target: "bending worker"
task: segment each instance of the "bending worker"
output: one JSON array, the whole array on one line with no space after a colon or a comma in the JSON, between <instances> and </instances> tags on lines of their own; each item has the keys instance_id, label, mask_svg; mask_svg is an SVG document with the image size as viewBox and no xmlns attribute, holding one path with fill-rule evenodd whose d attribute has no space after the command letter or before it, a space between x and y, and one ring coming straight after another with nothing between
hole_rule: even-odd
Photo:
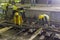
<instances>
[{"instance_id":1,"label":"bending worker","mask_svg":"<svg viewBox=\"0 0 60 40\"><path fill-rule=\"evenodd\" d=\"M43 15L39 15L38 20L39 18L39 21L42 25L46 24L50 24L48 23L49 21L49 16L46 14L41 14Z\"/></svg>"}]
</instances>

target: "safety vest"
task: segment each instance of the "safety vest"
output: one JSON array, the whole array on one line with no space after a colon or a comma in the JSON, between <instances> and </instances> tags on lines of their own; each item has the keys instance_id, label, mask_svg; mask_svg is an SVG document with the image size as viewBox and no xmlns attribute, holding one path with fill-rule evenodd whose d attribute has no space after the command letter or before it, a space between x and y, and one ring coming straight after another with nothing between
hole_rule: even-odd
<instances>
[{"instance_id":1,"label":"safety vest","mask_svg":"<svg viewBox=\"0 0 60 40\"><path fill-rule=\"evenodd\" d=\"M40 19L44 18L44 15L39 15L38 19Z\"/></svg>"},{"instance_id":2,"label":"safety vest","mask_svg":"<svg viewBox=\"0 0 60 40\"><path fill-rule=\"evenodd\" d=\"M21 2L21 0L15 0L15 2Z\"/></svg>"},{"instance_id":3,"label":"safety vest","mask_svg":"<svg viewBox=\"0 0 60 40\"><path fill-rule=\"evenodd\" d=\"M2 8L4 10L6 10L6 8L8 5L8 3L3 3Z\"/></svg>"},{"instance_id":4,"label":"safety vest","mask_svg":"<svg viewBox=\"0 0 60 40\"><path fill-rule=\"evenodd\" d=\"M17 10L18 9L17 6L13 5L13 10Z\"/></svg>"},{"instance_id":5,"label":"safety vest","mask_svg":"<svg viewBox=\"0 0 60 40\"><path fill-rule=\"evenodd\" d=\"M14 23L20 25L23 23L22 16L18 14L20 13L16 12L14 16Z\"/></svg>"},{"instance_id":6,"label":"safety vest","mask_svg":"<svg viewBox=\"0 0 60 40\"><path fill-rule=\"evenodd\" d=\"M1 3L2 9L4 10L8 9L6 8L8 5L12 5L8 3Z\"/></svg>"}]
</instances>

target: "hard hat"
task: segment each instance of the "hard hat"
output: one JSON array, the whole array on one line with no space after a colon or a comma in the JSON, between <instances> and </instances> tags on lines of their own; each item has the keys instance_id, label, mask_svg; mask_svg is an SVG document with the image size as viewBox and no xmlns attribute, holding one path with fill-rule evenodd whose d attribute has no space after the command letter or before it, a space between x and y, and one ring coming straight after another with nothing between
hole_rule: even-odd
<instances>
[{"instance_id":1,"label":"hard hat","mask_svg":"<svg viewBox=\"0 0 60 40\"><path fill-rule=\"evenodd\" d=\"M17 13L16 11L15 15L19 15L18 11Z\"/></svg>"}]
</instances>

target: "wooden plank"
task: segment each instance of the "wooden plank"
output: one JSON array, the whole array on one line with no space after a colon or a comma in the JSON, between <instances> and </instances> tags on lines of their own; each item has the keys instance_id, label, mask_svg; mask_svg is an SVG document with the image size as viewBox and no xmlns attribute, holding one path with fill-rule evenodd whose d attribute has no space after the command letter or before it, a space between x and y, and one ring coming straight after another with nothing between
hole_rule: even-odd
<instances>
[{"instance_id":1,"label":"wooden plank","mask_svg":"<svg viewBox=\"0 0 60 40\"><path fill-rule=\"evenodd\" d=\"M43 28L39 28L29 39L29 40L33 40L37 35L41 33L42 29Z\"/></svg>"},{"instance_id":2,"label":"wooden plank","mask_svg":"<svg viewBox=\"0 0 60 40\"><path fill-rule=\"evenodd\" d=\"M13 27L7 27L0 29L0 34L5 32L12 28Z\"/></svg>"}]
</instances>

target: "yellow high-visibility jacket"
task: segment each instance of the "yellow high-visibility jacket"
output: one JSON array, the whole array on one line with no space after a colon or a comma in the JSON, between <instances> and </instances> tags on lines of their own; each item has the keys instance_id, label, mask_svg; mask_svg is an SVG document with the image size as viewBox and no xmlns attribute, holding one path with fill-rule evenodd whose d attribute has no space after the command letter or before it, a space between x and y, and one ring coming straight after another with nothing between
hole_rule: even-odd
<instances>
[{"instance_id":1,"label":"yellow high-visibility jacket","mask_svg":"<svg viewBox=\"0 0 60 40\"><path fill-rule=\"evenodd\" d=\"M5 10L6 10L6 8L8 5L8 3L2 3L1 6L2 4L2 9Z\"/></svg>"},{"instance_id":2,"label":"yellow high-visibility jacket","mask_svg":"<svg viewBox=\"0 0 60 40\"><path fill-rule=\"evenodd\" d=\"M12 4L6 3L1 3L1 6L3 10L6 10L6 7Z\"/></svg>"},{"instance_id":3,"label":"yellow high-visibility jacket","mask_svg":"<svg viewBox=\"0 0 60 40\"><path fill-rule=\"evenodd\" d=\"M16 2L21 2L21 0L13 0Z\"/></svg>"},{"instance_id":4,"label":"yellow high-visibility jacket","mask_svg":"<svg viewBox=\"0 0 60 40\"><path fill-rule=\"evenodd\" d=\"M44 18L44 15L39 15L38 19L40 19Z\"/></svg>"},{"instance_id":5,"label":"yellow high-visibility jacket","mask_svg":"<svg viewBox=\"0 0 60 40\"><path fill-rule=\"evenodd\" d=\"M18 14L20 13L16 12L14 18L14 23L20 25L23 23L22 16Z\"/></svg>"},{"instance_id":6,"label":"yellow high-visibility jacket","mask_svg":"<svg viewBox=\"0 0 60 40\"><path fill-rule=\"evenodd\" d=\"M15 5L13 5L13 10L17 10L19 8Z\"/></svg>"}]
</instances>

